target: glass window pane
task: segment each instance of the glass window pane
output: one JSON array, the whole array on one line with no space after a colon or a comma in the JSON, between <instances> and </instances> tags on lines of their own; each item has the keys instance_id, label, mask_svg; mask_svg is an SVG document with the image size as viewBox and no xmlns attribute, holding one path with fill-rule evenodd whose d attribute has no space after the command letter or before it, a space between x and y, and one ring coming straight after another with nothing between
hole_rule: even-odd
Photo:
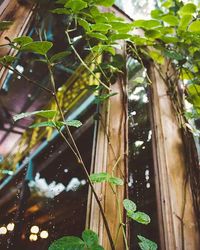
<instances>
[{"instance_id":1,"label":"glass window pane","mask_svg":"<svg viewBox=\"0 0 200 250\"><path fill-rule=\"evenodd\" d=\"M131 249L139 249L137 235L141 235L159 244L158 214L157 213L156 196L154 176L154 166L152 148L152 135L149 112L148 86L145 83L145 72L139 64L131 58L128 62L129 70L128 99L129 132L129 184L128 182L129 190L129 198L135 202L138 210L147 213L151 219L151 223L147 225L143 225L132 221L130 226L131 236Z\"/></svg>"}]
</instances>

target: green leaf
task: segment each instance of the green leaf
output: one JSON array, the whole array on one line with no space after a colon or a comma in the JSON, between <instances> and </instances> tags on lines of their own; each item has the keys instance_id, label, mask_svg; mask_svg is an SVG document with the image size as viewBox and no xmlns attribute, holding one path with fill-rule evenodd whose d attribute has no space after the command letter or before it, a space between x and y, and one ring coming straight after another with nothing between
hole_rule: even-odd
<instances>
[{"instance_id":1,"label":"green leaf","mask_svg":"<svg viewBox=\"0 0 200 250\"><path fill-rule=\"evenodd\" d=\"M192 22L189 27L188 30L188 31L196 33L199 33L200 31L200 20L195 20L197 21Z\"/></svg>"},{"instance_id":2,"label":"green leaf","mask_svg":"<svg viewBox=\"0 0 200 250\"><path fill-rule=\"evenodd\" d=\"M119 185L123 185L123 180L121 180L121 179L117 177L113 177L109 174L105 172L100 172L102 173L95 173L90 175L90 180L94 183L100 183L106 181L104 182L108 182L112 184Z\"/></svg>"},{"instance_id":3,"label":"green leaf","mask_svg":"<svg viewBox=\"0 0 200 250\"><path fill-rule=\"evenodd\" d=\"M28 36L24 36L16 38L12 41L15 43L20 44L18 45L22 46L26 44L30 43L34 40L30 37Z\"/></svg>"},{"instance_id":4,"label":"green leaf","mask_svg":"<svg viewBox=\"0 0 200 250\"><path fill-rule=\"evenodd\" d=\"M162 13L164 12L159 9L154 9L156 10L152 10L151 13L151 17L155 19L160 19L160 17L164 14Z\"/></svg>"},{"instance_id":5,"label":"green leaf","mask_svg":"<svg viewBox=\"0 0 200 250\"><path fill-rule=\"evenodd\" d=\"M83 27L85 30L85 31L89 32L90 30L90 24L85 20L81 18L79 18L78 21L79 25Z\"/></svg>"},{"instance_id":6,"label":"green leaf","mask_svg":"<svg viewBox=\"0 0 200 250\"><path fill-rule=\"evenodd\" d=\"M145 29L150 29L158 27L162 26L161 25L161 23L157 20L137 20L133 22L132 26L135 27L139 27Z\"/></svg>"},{"instance_id":7,"label":"green leaf","mask_svg":"<svg viewBox=\"0 0 200 250\"><path fill-rule=\"evenodd\" d=\"M11 21L1 21L0 24L0 31L3 31L9 28L10 26L10 24L11 26L13 22Z\"/></svg>"},{"instance_id":8,"label":"green leaf","mask_svg":"<svg viewBox=\"0 0 200 250\"><path fill-rule=\"evenodd\" d=\"M68 121L62 122L64 126L65 125L78 128L78 127L82 126L82 123L78 120L70 120Z\"/></svg>"},{"instance_id":9,"label":"green leaf","mask_svg":"<svg viewBox=\"0 0 200 250\"><path fill-rule=\"evenodd\" d=\"M124 199L123 204L123 205L126 210L126 211L135 212L137 208L135 203L132 201L128 199Z\"/></svg>"},{"instance_id":10,"label":"green leaf","mask_svg":"<svg viewBox=\"0 0 200 250\"><path fill-rule=\"evenodd\" d=\"M128 210L127 215L127 216L135 221L136 221L141 224L145 224L145 225L149 224L151 220L150 218L146 213L138 211L139 212L129 212Z\"/></svg>"},{"instance_id":11,"label":"green leaf","mask_svg":"<svg viewBox=\"0 0 200 250\"><path fill-rule=\"evenodd\" d=\"M149 42L149 40L147 38L138 36L137 35L133 35L131 38L132 41L137 45L143 45L141 46L146 45L150 45Z\"/></svg>"},{"instance_id":12,"label":"green leaf","mask_svg":"<svg viewBox=\"0 0 200 250\"><path fill-rule=\"evenodd\" d=\"M94 52L98 52L96 53L100 54L104 52L108 52L113 55L115 55L115 49L111 46L107 45L103 45L99 44L101 45L97 45L93 47L92 46L92 51Z\"/></svg>"},{"instance_id":13,"label":"green leaf","mask_svg":"<svg viewBox=\"0 0 200 250\"><path fill-rule=\"evenodd\" d=\"M109 39L113 41L118 40L125 40L131 38L132 36L128 34L121 33L119 34L114 34L109 37Z\"/></svg>"},{"instance_id":14,"label":"green leaf","mask_svg":"<svg viewBox=\"0 0 200 250\"><path fill-rule=\"evenodd\" d=\"M64 6L65 8L69 8L75 13L76 13L83 9L87 7L87 3L85 1L81 0L69 0Z\"/></svg>"},{"instance_id":15,"label":"green leaf","mask_svg":"<svg viewBox=\"0 0 200 250\"><path fill-rule=\"evenodd\" d=\"M124 21L124 19L115 15L114 13L110 12L104 12L103 14L107 19L110 24L112 24L109 22L118 21Z\"/></svg>"},{"instance_id":16,"label":"green leaf","mask_svg":"<svg viewBox=\"0 0 200 250\"><path fill-rule=\"evenodd\" d=\"M111 25L113 30L117 31L119 33L125 33L129 32L132 28L132 24L127 23L120 21L111 21L110 24Z\"/></svg>"},{"instance_id":17,"label":"green leaf","mask_svg":"<svg viewBox=\"0 0 200 250\"><path fill-rule=\"evenodd\" d=\"M164 64L164 58L161 54L160 51L152 50L150 52L149 50L149 55L153 60L159 64Z\"/></svg>"},{"instance_id":18,"label":"green leaf","mask_svg":"<svg viewBox=\"0 0 200 250\"><path fill-rule=\"evenodd\" d=\"M175 59L175 60L179 61L184 59L184 56L181 54L175 51L172 51L165 49L163 53L164 55L165 56L171 59Z\"/></svg>"},{"instance_id":19,"label":"green leaf","mask_svg":"<svg viewBox=\"0 0 200 250\"><path fill-rule=\"evenodd\" d=\"M105 181L108 182L108 181L110 177L110 176L109 174L105 172L100 172L102 173L95 173L90 175L90 180L94 183L100 183Z\"/></svg>"},{"instance_id":20,"label":"green leaf","mask_svg":"<svg viewBox=\"0 0 200 250\"><path fill-rule=\"evenodd\" d=\"M92 248L94 246L98 245L98 235L94 232L93 231L88 229L89 230L85 230L82 234L82 237L85 242L86 243L88 247Z\"/></svg>"},{"instance_id":21,"label":"green leaf","mask_svg":"<svg viewBox=\"0 0 200 250\"><path fill-rule=\"evenodd\" d=\"M53 10L51 10L52 13L57 14L66 14L64 15L69 14L70 14L69 10L65 8L57 8Z\"/></svg>"},{"instance_id":22,"label":"green leaf","mask_svg":"<svg viewBox=\"0 0 200 250\"><path fill-rule=\"evenodd\" d=\"M89 36L100 40L104 41L108 40L107 36L104 35L104 34L97 32L91 32L93 33L90 32L86 34L90 35Z\"/></svg>"},{"instance_id":23,"label":"green leaf","mask_svg":"<svg viewBox=\"0 0 200 250\"><path fill-rule=\"evenodd\" d=\"M95 3L99 5L107 7L111 7L115 2L115 0L94 0Z\"/></svg>"},{"instance_id":24,"label":"green leaf","mask_svg":"<svg viewBox=\"0 0 200 250\"><path fill-rule=\"evenodd\" d=\"M186 4L182 7L180 8L179 13L180 15L184 15L193 14L196 10L196 5L192 3L187 3L189 4Z\"/></svg>"},{"instance_id":25,"label":"green leaf","mask_svg":"<svg viewBox=\"0 0 200 250\"><path fill-rule=\"evenodd\" d=\"M85 244L80 238L72 236L65 236L53 242L50 246L48 250L84 250L85 248Z\"/></svg>"},{"instance_id":26,"label":"green leaf","mask_svg":"<svg viewBox=\"0 0 200 250\"><path fill-rule=\"evenodd\" d=\"M51 62L49 63L53 63L61 61L70 54L72 53L69 51L62 51L64 52L60 52L55 54L51 57L49 61Z\"/></svg>"},{"instance_id":27,"label":"green leaf","mask_svg":"<svg viewBox=\"0 0 200 250\"><path fill-rule=\"evenodd\" d=\"M195 107L200 108L200 85L196 84L190 84L187 86L187 90L189 94L189 95L187 99L190 103L192 103Z\"/></svg>"},{"instance_id":28,"label":"green leaf","mask_svg":"<svg viewBox=\"0 0 200 250\"><path fill-rule=\"evenodd\" d=\"M192 19L192 15L184 15L181 19L179 25L179 29L182 30L186 30L187 26L188 26Z\"/></svg>"},{"instance_id":29,"label":"green leaf","mask_svg":"<svg viewBox=\"0 0 200 250\"><path fill-rule=\"evenodd\" d=\"M162 3L162 7L168 8L168 9L173 6L173 1L171 0L167 0Z\"/></svg>"},{"instance_id":30,"label":"green leaf","mask_svg":"<svg viewBox=\"0 0 200 250\"><path fill-rule=\"evenodd\" d=\"M91 26L92 30L94 31L98 31L107 33L110 28L111 30L112 26L111 25L102 23L97 23L92 25Z\"/></svg>"},{"instance_id":31,"label":"green leaf","mask_svg":"<svg viewBox=\"0 0 200 250\"><path fill-rule=\"evenodd\" d=\"M35 123L28 127L31 128L46 127L56 127L56 123L52 121L44 121L46 122Z\"/></svg>"},{"instance_id":32,"label":"green leaf","mask_svg":"<svg viewBox=\"0 0 200 250\"><path fill-rule=\"evenodd\" d=\"M108 23L108 21L107 17L101 14L102 15L99 15L95 16L95 23Z\"/></svg>"},{"instance_id":33,"label":"green leaf","mask_svg":"<svg viewBox=\"0 0 200 250\"><path fill-rule=\"evenodd\" d=\"M53 110L39 110L41 111L36 111L32 112L22 113L14 116L13 119L15 121L25 118L29 117L34 115L39 116L46 118L53 119L57 113L57 111Z\"/></svg>"},{"instance_id":34,"label":"green leaf","mask_svg":"<svg viewBox=\"0 0 200 250\"><path fill-rule=\"evenodd\" d=\"M83 124L80 121L76 120L72 120L70 121L64 121L66 122L58 121L48 121L37 123L32 124L30 127L30 128L43 127L52 127L59 128L59 129L63 127L65 125L78 128L79 127Z\"/></svg>"},{"instance_id":35,"label":"green leaf","mask_svg":"<svg viewBox=\"0 0 200 250\"><path fill-rule=\"evenodd\" d=\"M140 240L139 245L141 250L157 250L158 248L157 244L154 242L140 235L137 235L138 239Z\"/></svg>"},{"instance_id":36,"label":"green leaf","mask_svg":"<svg viewBox=\"0 0 200 250\"><path fill-rule=\"evenodd\" d=\"M36 42L31 42L22 46L20 50L23 51L28 51L36 53L43 55L46 55L49 50L50 50L53 45L51 42L45 41L34 41Z\"/></svg>"},{"instance_id":37,"label":"green leaf","mask_svg":"<svg viewBox=\"0 0 200 250\"><path fill-rule=\"evenodd\" d=\"M176 43L180 40L176 37L170 36L161 36L160 39L167 44L170 43Z\"/></svg>"},{"instance_id":38,"label":"green leaf","mask_svg":"<svg viewBox=\"0 0 200 250\"><path fill-rule=\"evenodd\" d=\"M149 38L158 38L162 35L160 31L156 30L146 30L145 32L145 36Z\"/></svg>"},{"instance_id":39,"label":"green leaf","mask_svg":"<svg viewBox=\"0 0 200 250\"><path fill-rule=\"evenodd\" d=\"M194 76L193 71L192 73L189 69L185 68L181 68L181 72L180 77L181 80L190 80L194 78Z\"/></svg>"},{"instance_id":40,"label":"green leaf","mask_svg":"<svg viewBox=\"0 0 200 250\"><path fill-rule=\"evenodd\" d=\"M167 23L171 25L172 26L177 26L179 24L179 20L176 16L169 14L162 16L161 19L162 20Z\"/></svg>"},{"instance_id":41,"label":"green leaf","mask_svg":"<svg viewBox=\"0 0 200 250\"><path fill-rule=\"evenodd\" d=\"M110 183L116 185L123 185L124 184L123 180L117 177L110 177L108 181Z\"/></svg>"}]
</instances>

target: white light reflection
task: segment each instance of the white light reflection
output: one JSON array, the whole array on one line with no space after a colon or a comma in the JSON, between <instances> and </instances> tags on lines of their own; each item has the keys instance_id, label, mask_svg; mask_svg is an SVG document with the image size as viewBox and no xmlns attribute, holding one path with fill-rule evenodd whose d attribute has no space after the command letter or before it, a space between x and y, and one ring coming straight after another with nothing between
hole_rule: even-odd
<instances>
[{"instance_id":1,"label":"white light reflection","mask_svg":"<svg viewBox=\"0 0 200 250\"><path fill-rule=\"evenodd\" d=\"M39 231L39 227L35 225L31 227L30 232L33 234L37 234Z\"/></svg>"},{"instance_id":2,"label":"white light reflection","mask_svg":"<svg viewBox=\"0 0 200 250\"><path fill-rule=\"evenodd\" d=\"M42 230L44 231L41 231L40 236L43 240L44 239L48 238L49 235L47 231L46 230Z\"/></svg>"},{"instance_id":3,"label":"white light reflection","mask_svg":"<svg viewBox=\"0 0 200 250\"><path fill-rule=\"evenodd\" d=\"M7 230L9 231L13 231L15 226L15 224L13 223L9 223L7 226Z\"/></svg>"},{"instance_id":4,"label":"white light reflection","mask_svg":"<svg viewBox=\"0 0 200 250\"><path fill-rule=\"evenodd\" d=\"M5 226L1 226L3 227L0 227L0 235L5 235L7 232L7 228Z\"/></svg>"}]
</instances>

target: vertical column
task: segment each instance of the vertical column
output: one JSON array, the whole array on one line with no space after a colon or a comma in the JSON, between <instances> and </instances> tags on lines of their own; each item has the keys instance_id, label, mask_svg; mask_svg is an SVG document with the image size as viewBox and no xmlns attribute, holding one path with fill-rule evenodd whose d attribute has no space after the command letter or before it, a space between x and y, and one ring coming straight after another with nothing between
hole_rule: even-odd
<instances>
[{"instance_id":1,"label":"vertical column","mask_svg":"<svg viewBox=\"0 0 200 250\"><path fill-rule=\"evenodd\" d=\"M117 95L111 97L108 102L103 104L100 113L99 125L98 130L94 164L93 168L95 173L106 172L112 174L113 171L114 176L119 177L126 181L127 173L126 175L127 153L127 111L126 88L125 78L120 77L115 84L111 85L112 92L117 92ZM124 244L122 232L122 228L120 224L120 218L119 211L121 210L122 219L123 221L122 204L125 194L126 186L116 186L117 190L116 191L120 206L117 203L116 197L107 183L99 183L95 184L95 188L104 210L109 226L113 240L116 244L116 249L120 250L124 250ZM98 233L101 243L106 250L110 250L110 246L104 224L97 204L92 194L88 203L90 208L89 211L89 222L88 227Z\"/></svg>"}]
</instances>

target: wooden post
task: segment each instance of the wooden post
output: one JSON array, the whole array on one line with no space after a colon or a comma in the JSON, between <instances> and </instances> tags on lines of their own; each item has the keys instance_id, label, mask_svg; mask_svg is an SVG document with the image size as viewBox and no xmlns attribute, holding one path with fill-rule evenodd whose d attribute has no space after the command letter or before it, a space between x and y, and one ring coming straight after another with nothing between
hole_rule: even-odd
<instances>
[{"instance_id":1,"label":"wooden post","mask_svg":"<svg viewBox=\"0 0 200 250\"><path fill-rule=\"evenodd\" d=\"M19 4L17 0L5 0L0 7L0 21L5 21L5 20L13 22L11 26L6 30L0 33L0 45L10 43L4 38L7 37L11 40L26 33L29 27L33 12L33 4L28 3L30 4L23 5ZM10 46L0 47L0 57L8 54L12 56L16 54L15 50L11 49ZM7 71L4 67L3 69L0 65L0 89L7 75Z\"/></svg>"},{"instance_id":2,"label":"wooden post","mask_svg":"<svg viewBox=\"0 0 200 250\"><path fill-rule=\"evenodd\" d=\"M127 176L126 172L127 156L127 111L126 88L125 80L121 77L115 84L111 85L112 92L116 92L119 93L109 99L108 103L104 103L102 108L100 111L100 117L97 138L97 143L95 153L95 157L93 169L94 173L105 172L112 174L112 170L115 177L119 177L125 180ZM124 244L122 232L122 228L120 222L119 210L121 210L122 219L124 222L122 204L125 194L126 186L117 186L117 195L119 200L120 206L117 205L116 197L107 183L100 183L95 185L95 188L104 210L110 229L113 240L114 242L116 239L116 250L124 250ZM98 206L92 194L89 195L88 205L89 209L87 226L98 234L100 239L100 242L106 250L110 250L110 246L105 228ZM117 238L118 227L119 229L119 233Z\"/></svg>"},{"instance_id":3,"label":"wooden post","mask_svg":"<svg viewBox=\"0 0 200 250\"><path fill-rule=\"evenodd\" d=\"M166 69L163 67L162 69L158 69L152 64L149 68L149 76L152 82L151 87L151 106L153 121L152 127L153 129L153 143L154 153L156 180L156 185L158 202L158 206L160 213L159 221L161 230L160 229L161 241L161 249L172 250L198 250L200 245L198 231L194 211L190 185L188 177L187 177L183 143L180 128L175 110L170 97L166 83L161 74L166 75Z\"/></svg>"}]
</instances>

